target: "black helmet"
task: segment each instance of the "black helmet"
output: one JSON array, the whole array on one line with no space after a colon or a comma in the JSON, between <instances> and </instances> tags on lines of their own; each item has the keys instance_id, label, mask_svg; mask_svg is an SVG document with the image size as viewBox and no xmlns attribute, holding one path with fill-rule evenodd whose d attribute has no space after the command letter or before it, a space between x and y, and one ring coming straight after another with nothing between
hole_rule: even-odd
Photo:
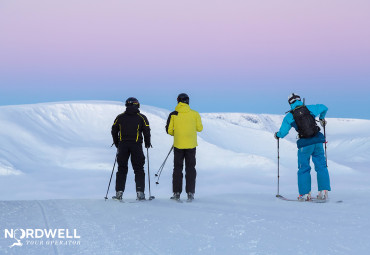
<instances>
[{"instance_id":1,"label":"black helmet","mask_svg":"<svg viewBox=\"0 0 370 255\"><path fill-rule=\"evenodd\" d=\"M137 106L138 108L140 107L140 103L139 102L136 98L132 97L130 97L126 100L125 104L126 108L128 106Z\"/></svg>"},{"instance_id":2,"label":"black helmet","mask_svg":"<svg viewBox=\"0 0 370 255\"><path fill-rule=\"evenodd\" d=\"M189 97L186 93L182 93L180 94L179 94L177 98L177 102L181 102L184 103L189 104Z\"/></svg>"},{"instance_id":3,"label":"black helmet","mask_svg":"<svg viewBox=\"0 0 370 255\"><path fill-rule=\"evenodd\" d=\"M302 101L301 100L300 96L293 93L288 97L288 103L291 104L292 104L298 100L298 101Z\"/></svg>"}]
</instances>

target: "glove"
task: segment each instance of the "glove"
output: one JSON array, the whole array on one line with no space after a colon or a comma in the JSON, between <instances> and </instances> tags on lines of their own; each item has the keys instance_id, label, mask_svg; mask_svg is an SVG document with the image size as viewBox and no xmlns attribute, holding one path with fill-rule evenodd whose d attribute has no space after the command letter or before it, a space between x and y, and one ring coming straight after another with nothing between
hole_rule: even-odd
<instances>
[{"instance_id":1,"label":"glove","mask_svg":"<svg viewBox=\"0 0 370 255\"><path fill-rule=\"evenodd\" d=\"M148 148L146 149L151 148L152 148L152 145L149 143L145 143L145 148Z\"/></svg>"},{"instance_id":2,"label":"glove","mask_svg":"<svg viewBox=\"0 0 370 255\"><path fill-rule=\"evenodd\" d=\"M325 127L327 123L328 122L324 119L319 119L320 125L323 127Z\"/></svg>"},{"instance_id":3,"label":"glove","mask_svg":"<svg viewBox=\"0 0 370 255\"><path fill-rule=\"evenodd\" d=\"M274 137L274 138L278 140L280 137L277 136L277 133L279 132L275 132Z\"/></svg>"}]
</instances>

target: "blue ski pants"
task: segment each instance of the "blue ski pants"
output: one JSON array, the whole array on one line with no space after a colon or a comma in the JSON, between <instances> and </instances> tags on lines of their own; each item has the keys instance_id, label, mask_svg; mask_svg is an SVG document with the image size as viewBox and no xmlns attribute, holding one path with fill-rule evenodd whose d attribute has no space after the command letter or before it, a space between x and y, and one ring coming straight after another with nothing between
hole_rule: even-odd
<instances>
[{"instance_id":1,"label":"blue ski pants","mask_svg":"<svg viewBox=\"0 0 370 255\"><path fill-rule=\"evenodd\" d=\"M310 161L311 155L315 168L316 173L317 171L317 178L318 190L326 190L331 191L330 184L330 180L328 171L326 163L325 155L322 142L317 144L315 144L303 147L298 150L298 184L299 194L301 195L308 194L311 190L311 176L310 172L311 170Z\"/></svg>"}]
</instances>

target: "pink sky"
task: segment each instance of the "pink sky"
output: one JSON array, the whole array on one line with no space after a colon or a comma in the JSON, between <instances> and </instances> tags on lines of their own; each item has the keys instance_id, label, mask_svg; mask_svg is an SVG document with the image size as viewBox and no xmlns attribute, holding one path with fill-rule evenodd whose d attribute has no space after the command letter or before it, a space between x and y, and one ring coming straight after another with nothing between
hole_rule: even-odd
<instances>
[{"instance_id":1,"label":"pink sky","mask_svg":"<svg viewBox=\"0 0 370 255\"><path fill-rule=\"evenodd\" d=\"M291 92L291 85L303 80L305 85L335 88L368 88L370 80L370 0L324 0L299 1L261 0L207 0L187 1L161 0L157 1L91 0L13 0L0 2L0 76L4 81L1 86L20 88L32 85L36 88L49 86L58 82L65 87L84 87L103 82L106 87L127 81L144 86L155 86L166 89L175 82L181 82L188 86L201 86L241 89L246 86L258 89L281 88Z\"/></svg>"},{"instance_id":2,"label":"pink sky","mask_svg":"<svg viewBox=\"0 0 370 255\"><path fill-rule=\"evenodd\" d=\"M140 74L144 68L147 73L164 74L171 70L183 74L196 75L200 73L207 75L219 72L232 75L285 75L289 73L306 73L308 68L317 73L346 72L350 74L362 74L368 70L370 49L370 1L343 1L339 0L323 1L215 1L93 1L89 0L65 1L12 1L2 4L0 15L1 46L3 53L2 65L11 72L62 72L73 73L77 67L79 73L88 73L93 70L109 74L121 73L122 69L126 69L131 75Z\"/></svg>"}]
</instances>

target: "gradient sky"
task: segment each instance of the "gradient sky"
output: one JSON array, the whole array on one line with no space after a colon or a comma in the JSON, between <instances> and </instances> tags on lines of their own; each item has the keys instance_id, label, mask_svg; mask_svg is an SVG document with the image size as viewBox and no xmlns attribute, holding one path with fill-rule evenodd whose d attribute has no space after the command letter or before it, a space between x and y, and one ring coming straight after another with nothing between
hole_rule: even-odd
<instances>
[{"instance_id":1,"label":"gradient sky","mask_svg":"<svg viewBox=\"0 0 370 255\"><path fill-rule=\"evenodd\" d=\"M0 0L0 105L23 104L44 102L78 100L123 100L134 95L144 104L171 109L175 107L177 94L184 92L190 94L192 107L201 112L241 112L282 114L289 109L287 98L292 91L306 98L306 103L325 103L329 108L328 117L349 117L370 119L370 0L364 0L282 0L189 0L185 1L163 0L150 1L114 0Z\"/></svg>"}]
</instances>

